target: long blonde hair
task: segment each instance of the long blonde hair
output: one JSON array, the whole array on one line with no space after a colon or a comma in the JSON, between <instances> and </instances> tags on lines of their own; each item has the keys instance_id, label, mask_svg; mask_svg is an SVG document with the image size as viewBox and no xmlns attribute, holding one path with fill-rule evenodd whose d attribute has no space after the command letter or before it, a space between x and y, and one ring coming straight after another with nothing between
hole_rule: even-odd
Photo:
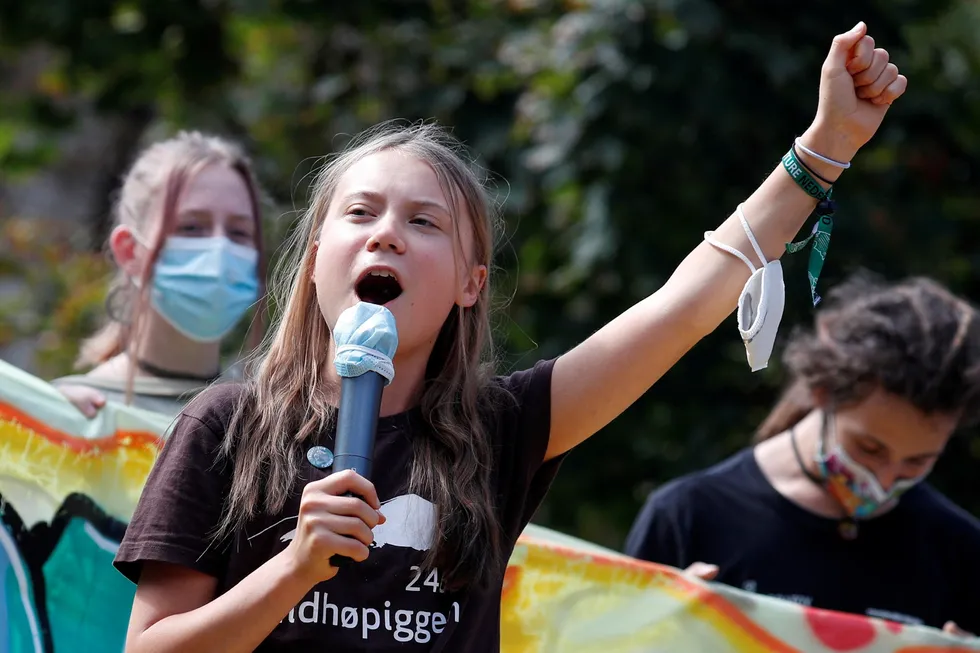
<instances>
[{"instance_id":1,"label":"long blonde hair","mask_svg":"<svg viewBox=\"0 0 980 653\"><path fill-rule=\"evenodd\" d=\"M228 427L221 451L234 468L231 487L217 535L219 539L238 532L262 510L271 515L281 511L295 483L303 458L302 443L334 424L336 388L329 387L329 329L320 312L310 276L316 239L340 179L353 164L376 153L396 149L430 164L451 207L456 237L460 244L459 218L467 214L473 222L473 264L491 265L496 220L484 179L462 156L461 144L440 128L427 122L404 126L390 121L360 135L321 169L315 180L310 204L293 236L282 281L273 285L272 295L282 297L283 313L268 335L254 376L246 381L242 397ZM420 404L426 430L412 438L414 453L409 490L431 499L440 511L434 548L429 552L426 565L439 567L449 587L489 583L503 567L504 560L492 486L489 410L507 397L490 380L493 372L489 314L489 278L472 308L455 307L443 325L427 367Z\"/></svg>"},{"instance_id":2,"label":"long blonde hair","mask_svg":"<svg viewBox=\"0 0 980 653\"><path fill-rule=\"evenodd\" d=\"M178 202L189 180L204 168L213 164L224 165L240 174L249 192L256 230L256 246L259 252L258 271L260 282L260 297L248 340L253 347L259 344L263 330L266 262L263 244L259 192L250 162L240 147L222 138L195 132L181 132L174 137L151 145L140 154L124 178L114 209L114 226L127 225L144 238L149 238L155 222L159 221L160 226L153 241L148 243L150 259L140 278L139 289L123 271L118 270L111 284L107 299L107 322L101 329L82 343L75 367L82 368L92 367L130 349L137 341L148 307L148 289L151 285L154 264L176 223Z\"/></svg>"}]
</instances>

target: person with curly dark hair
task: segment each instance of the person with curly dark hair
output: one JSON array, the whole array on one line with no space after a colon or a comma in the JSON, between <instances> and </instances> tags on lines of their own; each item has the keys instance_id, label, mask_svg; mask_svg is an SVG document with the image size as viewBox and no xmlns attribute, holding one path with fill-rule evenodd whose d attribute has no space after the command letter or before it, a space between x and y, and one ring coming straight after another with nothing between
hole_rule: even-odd
<instances>
[{"instance_id":1,"label":"person with curly dark hair","mask_svg":"<svg viewBox=\"0 0 980 653\"><path fill-rule=\"evenodd\" d=\"M783 358L791 377L788 388L760 427L754 444L715 466L671 481L649 495L627 538L626 552L636 558L687 569L699 577L816 607L938 627L957 634L980 631L980 522L924 481L955 431L980 419L980 320L976 309L933 280L918 277L890 284L868 273L860 273L835 289L818 311L813 329L797 329L790 337Z\"/></svg>"}]
</instances>

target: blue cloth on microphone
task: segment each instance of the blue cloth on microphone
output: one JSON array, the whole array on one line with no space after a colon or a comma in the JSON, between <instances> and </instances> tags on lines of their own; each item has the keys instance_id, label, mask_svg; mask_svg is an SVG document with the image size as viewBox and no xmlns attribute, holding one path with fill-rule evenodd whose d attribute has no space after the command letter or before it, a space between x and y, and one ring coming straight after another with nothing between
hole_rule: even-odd
<instances>
[{"instance_id":1,"label":"blue cloth on microphone","mask_svg":"<svg viewBox=\"0 0 980 653\"><path fill-rule=\"evenodd\" d=\"M341 377L353 378L372 370L384 377L386 386L392 381L394 374L393 357L398 345L398 337L395 319L392 313L383 306L360 301L341 314L332 333L336 344L335 367Z\"/></svg>"}]
</instances>

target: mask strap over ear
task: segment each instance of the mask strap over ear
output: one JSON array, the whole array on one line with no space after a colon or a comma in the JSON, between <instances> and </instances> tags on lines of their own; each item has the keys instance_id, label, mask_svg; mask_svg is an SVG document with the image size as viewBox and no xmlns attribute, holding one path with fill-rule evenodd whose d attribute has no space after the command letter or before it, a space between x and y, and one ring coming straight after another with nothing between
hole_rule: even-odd
<instances>
[{"instance_id":1,"label":"mask strap over ear","mask_svg":"<svg viewBox=\"0 0 980 653\"><path fill-rule=\"evenodd\" d=\"M714 231L706 231L703 238L710 244L719 249L729 253L737 257L747 265L750 271L754 273L757 269L752 263L746 255L734 248L721 242L714 238ZM768 262L750 227L748 222L744 216L742 209L743 204L739 204L736 211L746 235L750 242L763 267L767 265Z\"/></svg>"}]
</instances>

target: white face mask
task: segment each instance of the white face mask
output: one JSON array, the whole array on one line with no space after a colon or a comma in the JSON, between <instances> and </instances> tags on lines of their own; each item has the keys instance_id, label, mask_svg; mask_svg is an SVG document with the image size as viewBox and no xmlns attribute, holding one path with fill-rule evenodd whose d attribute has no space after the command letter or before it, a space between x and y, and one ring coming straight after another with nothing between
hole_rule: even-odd
<instances>
[{"instance_id":1,"label":"white face mask","mask_svg":"<svg viewBox=\"0 0 980 653\"><path fill-rule=\"evenodd\" d=\"M746 349L748 363L753 372L765 369L773 350L785 303L785 291L782 268L779 260L767 261L739 205L737 212L744 230L763 266L757 269L743 253L714 239L711 231L704 233L705 240L712 245L741 259L749 268L752 274L744 286L738 302L737 317L738 328Z\"/></svg>"}]
</instances>

